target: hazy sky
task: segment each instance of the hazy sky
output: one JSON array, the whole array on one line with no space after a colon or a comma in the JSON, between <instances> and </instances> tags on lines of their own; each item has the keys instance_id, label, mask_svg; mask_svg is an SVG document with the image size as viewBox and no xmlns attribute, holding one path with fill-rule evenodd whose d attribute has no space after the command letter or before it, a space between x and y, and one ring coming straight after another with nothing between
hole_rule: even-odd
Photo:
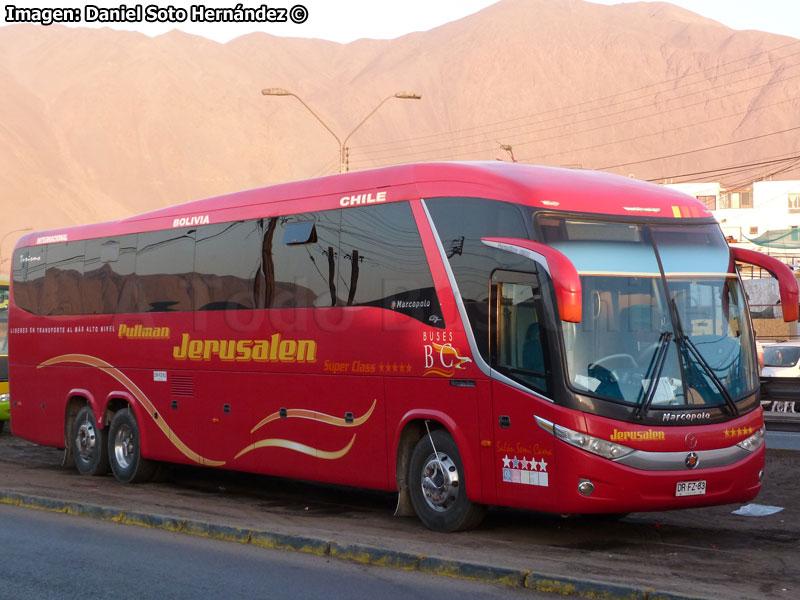
<instances>
[{"instance_id":1,"label":"hazy sky","mask_svg":"<svg viewBox=\"0 0 800 600\"><path fill-rule=\"evenodd\" d=\"M259 30L278 35L327 39L345 43L364 37L385 39L397 37L413 31L423 31L463 17L495 3L498 0L274 0L241 0L245 8L263 5L288 9L297 4L307 7L308 19L303 23L247 24L202 24L189 22L166 24L134 23L102 24L120 29L134 29L152 36L177 28L223 42L244 34ZM800 39L800 0L672 0L671 4L676 4L735 29L755 29L788 35ZM207 7L235 7L236 0L223 1L205 0L143 0L142 6L155 5L161 7L171 6L186 8L193 4L202 4ZM11 5L28 8L69 7L83 8L86 3L18 0L4 3L2 17L5 21L7 7ZM103 7L136 6L137 0L110 1L97 0L91 4ZM592 0L604 4L617 4L621 0Z\"/></svg>"}]
</instances>

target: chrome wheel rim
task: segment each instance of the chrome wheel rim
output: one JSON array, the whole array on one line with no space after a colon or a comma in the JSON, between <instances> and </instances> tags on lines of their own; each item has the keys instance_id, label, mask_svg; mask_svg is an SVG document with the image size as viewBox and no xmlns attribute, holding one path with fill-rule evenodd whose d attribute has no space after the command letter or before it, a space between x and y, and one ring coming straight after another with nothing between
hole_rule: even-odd
<instances>
[{"instance_id":1,"label":"chrome wheel rim","mask_svg":"<svg viewBox=\"0 0 800 600\"><path fill-rule=\"evenodd\" d=\"M87 417L86 421L81 424L78 428L76 436L76 446L81 460L85 462L91 462L97 450L97 443L96 430L93 423Z\"/></svg>"},{"instance_id":2,"label":"chrome wheel rim","mask_svg":"<svg viewBox=\"0 0 800 600\"><path fill-rule=\"evenodd\" d=\"M426 461L421 474L421 487L424 498L429 507L438 512L446 512L456 501L459 494L459 479L457 466L447 454L439 452L438 456L432 453Z\"/></svg>"},{"instance_id":3,"label":"chrome wheel rim","mask_svg":"<svg viewBox=\"0 0 800 600\"><path fill-rule=\"evenodd\" d=\"M122 469L127 469L132 465L135 448L135 438L133 430L127 424L123 424L116 431L113 442L113 451L116 462Z\"/></svg>"}]
</instances>

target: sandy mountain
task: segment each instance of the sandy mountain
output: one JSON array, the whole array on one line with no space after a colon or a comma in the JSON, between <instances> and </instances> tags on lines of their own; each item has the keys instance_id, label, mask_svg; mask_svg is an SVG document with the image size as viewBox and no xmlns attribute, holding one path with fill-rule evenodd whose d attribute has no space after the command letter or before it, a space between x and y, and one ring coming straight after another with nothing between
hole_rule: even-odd
<instances>
[{"instance_id":1,"label":"sandy mountain","mask_svg":"<svg viewBox=\"0 0 800 600\"><path fill-rule=\"evenodd\" d=\"M754 31L737 31L664 2L603 6L577 0L504 0L478 13L436 29L391 40L360 40L349 44L252 34L221 44L177 31L155 38L128 32L19 25L0 28L0 183L6 218L0 234L22 227L40 229L122 217L176 203L277 182L337 172L339 143L292 97L262 97L261 88L281 86L300 95L342 140L383 99L399 90L421 93L422 101L390 99L348 142L352 170L412 161L510 159L507 144L518 161L598 169L656 179L796 156L800 108L800 40ZM800 165L786 161L698 177L737 186L787 167L777 178L800 178ZM15 236L2 243L3 271Z\"/></svg>"}]
</instances>

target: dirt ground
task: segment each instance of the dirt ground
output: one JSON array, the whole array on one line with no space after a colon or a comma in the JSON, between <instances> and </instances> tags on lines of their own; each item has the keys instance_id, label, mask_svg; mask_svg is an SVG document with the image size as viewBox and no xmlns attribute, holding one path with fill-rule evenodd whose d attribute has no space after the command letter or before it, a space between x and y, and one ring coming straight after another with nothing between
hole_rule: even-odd
<instances>
[{"instance_id":1,"label":"dirt ground","mask_svg":"<svg viewBox=\"0 0 800 600\"><path fill-rule=\"evenodd\" d=\"M163 482L124 486L110 477L81 477L71 468L61 468L61 451L32 444L5 433L0 436L0 492L25 494L127 510L322 539L502 567L526 569L539 573L647 588L698 598L789 599L800 595L800 452L768 449L766 482L755 503L784 508L772 516L754 517L731 514L740 505L655 513L638 513L617 521L585 517L566 518L510 509L492 509L478 531L442 535L426 530L416 519L392 517L396 497L392 494L189 467L173 467Z\"/></svg>"}]
</instances>

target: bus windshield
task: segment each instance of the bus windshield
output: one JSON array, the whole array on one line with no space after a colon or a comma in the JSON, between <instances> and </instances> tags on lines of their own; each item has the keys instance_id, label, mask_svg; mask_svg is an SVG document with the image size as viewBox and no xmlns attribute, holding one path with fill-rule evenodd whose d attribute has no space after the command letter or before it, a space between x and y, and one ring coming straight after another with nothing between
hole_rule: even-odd
<instances>
[{"instance_id":1,"label":"bus windshield","mask_svg":"<svg viewBox=\"0 0 800 600\"><path fill-rule=\"evenodd\" d=\"M584 221L548 217L539 221L547 242L565 253L579 269L583 292L583 315L581 323L563 323L568 371L571 387L606 399L645 407L694 408L727 404L755 391L757 383L756 361L743 292L736 273L729 273L729 250L717 226L707 225L679 227Z\"/></svg>"}]
</instances>

